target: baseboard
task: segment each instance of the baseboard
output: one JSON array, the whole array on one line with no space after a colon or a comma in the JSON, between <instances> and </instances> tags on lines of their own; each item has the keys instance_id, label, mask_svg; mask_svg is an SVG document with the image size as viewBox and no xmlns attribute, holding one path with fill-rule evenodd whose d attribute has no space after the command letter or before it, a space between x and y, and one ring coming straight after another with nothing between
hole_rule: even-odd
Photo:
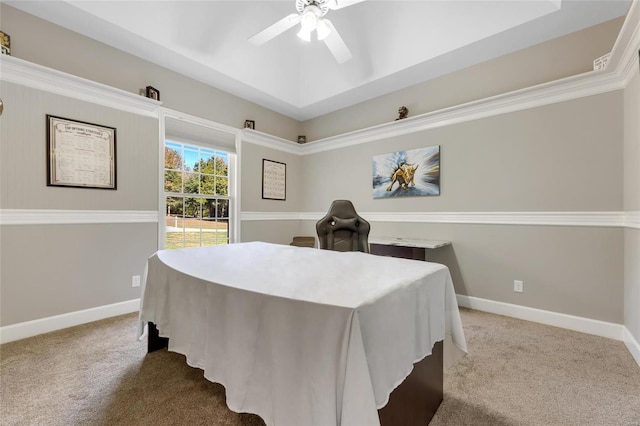
<instances>
[{"instance_id":1,"label":"baseboard","mask_svg":"<svg viewBox=\"0 0 640 426\"><path fill-rule=\"evenodd\" d=\"M0 344L30 337L45 333L70 327L115 316L138 311L140 306L140 298L98 307L34 320L0 327Z\"/></svg>"},{"instance_id":2,"label":"baseboard","mask_svg":"<svg viewBox=\"0 0 640 426\"><path fill-rule=\"evenodd\" d=\"M462 295L457 295L457 299L459 306L487 312L516 318L590 334L622 341L626 328L622 325L581 317L580 317L533 308Z\"/></svg>"},{"instance_id":3,"label":"baseboard","mask_svg":"<svg viewBox=\"0 0 640 426\"><path fill-rule=\"evenodd\" d=\"M624 327L624 334L623 339L625 344L629 350L631 354L640 367L640 344L634 337L626 327Z\"/></svg>"}]
</instances>

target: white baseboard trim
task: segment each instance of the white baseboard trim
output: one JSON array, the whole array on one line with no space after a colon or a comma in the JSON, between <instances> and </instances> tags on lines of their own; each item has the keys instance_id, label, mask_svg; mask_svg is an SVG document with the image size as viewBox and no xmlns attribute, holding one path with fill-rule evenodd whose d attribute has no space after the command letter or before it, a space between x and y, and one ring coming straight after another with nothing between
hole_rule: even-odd
<instances>
[{"instance_id":1,"label":"white baseboard trim","mask_svg":"<svg viewBox=\"0 0 640 426\"><path fill-rule=\"evenodd\" d=\"M640 367L640 344L626 327L624 327L624 334L623 339L625 344L629 350L632 356Z\"/></svg>"},{"instance_id":2,"label":"white baseboard trim","mask_svg":"<svg viewBox=\"0 0 640 426\"><path fill-rule=\"evenodd\" d=\"M500 315L521 319L562 328L622 341L623 339L625 327L621 324L617 324L581 317L574 316L565 314L517 305L462 295L457 295L457 299L459 306Z\"/></svg>"},{"instance_id":3,"label":"white baseboard trim","mask_svg":"<svg viewBox=\"0 0 640 426\"><path fill-rule=\"evenodd\" d=\"M64 314L39 319L0 327L0 344L30 337L45 333L91 322L111 317L138 311L140 306L140 298L131 300Z\"/></svg>"}]
</instances>

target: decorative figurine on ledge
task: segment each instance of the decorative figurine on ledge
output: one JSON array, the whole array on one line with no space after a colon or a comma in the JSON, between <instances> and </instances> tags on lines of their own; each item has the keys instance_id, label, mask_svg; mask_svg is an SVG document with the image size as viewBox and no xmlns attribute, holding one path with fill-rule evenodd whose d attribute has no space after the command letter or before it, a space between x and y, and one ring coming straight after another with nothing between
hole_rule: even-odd
<instances>
[{"instance_id":1,"label":"decorative figurine on ledge","mask_svg":"<svg viewBox=\"0 0 640 426\"><path fill-rule=\"evenodd\" d=\"M408 114L408 110L406 106L401 106L398 110L399 115L396 121L407 118Z\"/></svg>"},{"instance_id":2,"label":"decorative figurine on ledge","mask_svg":"<svg viewBox=\"0 0 640 426\"><path fill-rule=\"evenodd\" d=\"M0 53L3 54L11 56L11 48L10 50L11 45L10 36L4 32L0 31Z\"/></svg>"}]
</instances>

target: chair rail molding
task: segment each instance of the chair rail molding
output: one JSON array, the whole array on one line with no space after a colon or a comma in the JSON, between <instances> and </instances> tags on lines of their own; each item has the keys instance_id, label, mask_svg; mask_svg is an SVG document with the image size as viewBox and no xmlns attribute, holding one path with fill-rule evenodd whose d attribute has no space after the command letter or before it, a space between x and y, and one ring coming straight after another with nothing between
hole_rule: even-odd
<instances>
[{"instance_id":1,"label":"chair rail molding","mask_svg":"<svg viewBox=\"0 0 640 426\"><path fill-rule=\"evenodd\" d=\"M3 55L0 65L0 80L92 103L140 115L157 117L157 111L162 102L96 82L11 56Z\"/></svg>"},{"instance_id":2,"label":"chair rail molding","mask_svg":"<svg viewBox=\"0 0 640 426\"><path fill-rule=\"evenodd\" d=\"M629 212L625 212L625 226L628 228L640 229L640 211L627 211Z\"/></svg>"},{"instance_id":3,"label":"chair rail molding","mask_svg":"<svg viewBox=\"0 0 640 426\"><path fill-rule=\"evenodd\" d=\"M369 222L442 223L475 224L517 225L573 226L610 227L637 227L640 220L640 215L636 211L635 215L620 211L590 212L567 212L562 211L558 212L359 212ZM242 221L299 220L307 220L316 221L322 218L327 212L251 212L243 211L240 216Z\"/></svg>"},{"instance_id":4,"label":"chair rail molding","mask_svg":"<svg viewBox=\"0 0 640 426\"><path fill-rule=\"evenodd\" d=\"M105 210L62 210L40 209L0 209L0 225L28 225L51 224L93 224L116 223L158 223L159 219L159 214L157 210L149 211Z\"/></svg>"}]
</instances>

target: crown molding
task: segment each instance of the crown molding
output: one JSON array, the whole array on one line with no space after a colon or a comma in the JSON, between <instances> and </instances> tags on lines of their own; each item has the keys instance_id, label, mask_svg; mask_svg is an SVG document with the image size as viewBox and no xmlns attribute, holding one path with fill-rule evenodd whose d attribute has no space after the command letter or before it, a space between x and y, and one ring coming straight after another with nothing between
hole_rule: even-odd
<instances>
[{"instance_id":1,"label":"crown molding","mask_svg":"<svg viewBox=\"0 0 640 426\"><path fill-rule=\"evenodd\" d=\"M607 227L637 227L640 220L640 214L630 212L607 211L609 212L359 212L361 216L369 222L422 223L446 223L469 224L512 225L576 226ZM241 212L241 221L307 220L316 221L325 216L326 212Z\"/></svg>"},{"instance_id":2,"label":"crown molding","mask_svg":"<svg viewBox=\"0 0 640 426\"><path fill-rule=\"evenodd\" d=\"M159 107L159 118L171 118L194 125L215 130L224 133L235 136L240 132L240 129L204 118L190 114L164 107Z\"/></svg>"},{"instance_id":3,"label":"crown molding","mask_svg":"<svg viewBox=\"0 0 640 426\"><path fill-rule=\"evenodd\" d=\"M499 115L610 92L625 88L621 77L615 73L598 70L535 86L431 112L401 120L387 123L307 143L303 147L303 154L312 154L394 137Z\"/></svg>"},{"instance_id":4,"label":"crown molding","mask_svg":"<svg viewBox=\"0 0 640 426\"><path fill-rule=\"evenodd\" d=\"M0 209L0 225L28 225L51 224L78 224L133 223L157 223L159 215L157 211L130 211L108 210L58 210L36 209Z\"/></svg>"},{"instance_id":5,"label":"crown molding","mask_svg":"<svg viewBox=\"0 0 640 426\"><path fill-rule=\"evenodd\" d=\"M614 73L620 77L623 82L623 86L626 87L637 69L640 46L640 2L636 0L631 3L628 13L622 27L615 42L608 62L606 68L611 68Z\"/></svg>"},{"instance_id":6,"label":"crown molding","mask_svg":"<svg viewBox=\"0 0 640 426\"><path fill-rule=\"evenodd\" d=\"M158 101L63 72L11 56L3 55L0 59L0 80L45 91L56 94L124 111L146 116L157 116L157 109L162 103Z\"/></svg>"},{"instance_id":7,"label":"crown molding","mask_svg":"<svg viewBox=\"0 0 640 426\"><path fill-rule=\"evenodd\" d=\"M242 129L242 134L241 136L242 142L246 142L285 152L292 154L299 155L303 154L300 144L275 136L255 130L254 129Z\"/></svg>"},{"instance_id":8,"label":"crown molding","mask_svg":"<svg viewBox=\"0 0 640 426\"><path fill-rule=\"evenodd\" d=\"M313 154L450 125L600 94L622 89L630 82L638 63L638 50L640 46L640 2L633 1L611 53L606 69L586 73L431 112L401 120L395 121L302 144L250 129L242 129L240 134L242 141L297 155ZM142 115L157 117L161 102L10 56L3 55L0 61L0 80L22 85L105 106Z\"/></svg>"}]
</instances>

